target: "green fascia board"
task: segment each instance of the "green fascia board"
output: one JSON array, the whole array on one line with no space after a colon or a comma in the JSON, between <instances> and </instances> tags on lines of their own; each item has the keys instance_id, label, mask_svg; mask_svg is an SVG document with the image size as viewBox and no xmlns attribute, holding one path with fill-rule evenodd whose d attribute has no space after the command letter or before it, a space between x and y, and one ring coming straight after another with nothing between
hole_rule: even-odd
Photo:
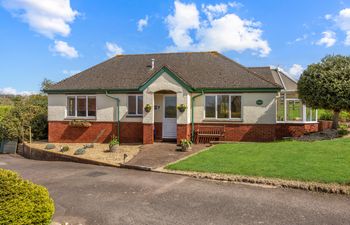
<instances>
[{"instance_id":1,"label":"green fascia board","mask_svg":"<svg viewBox=\"0 0 350 225\"><path fill-rule=\"evenodd\" d=\"M272 93L278 92L282 89L280 88L199 88L192 91L195 93L201 93L202 91L206 93L221 93L225 92L236 93L242 92L249 93L259 93L263 92Z\"/></svg>"},{"instance_id":2,"label":"green fascia board","mask_svg":"<svg viewBox=\"0 0 350 225\"><path fill-rule=\"evenodd\" d=\"M58 90L44 90L45 93L50 94L105 94L106 92L106 91L110 94L123 93L143 93L136 89L60 89Z\"/></svg>"},{"instance_id":3,"label":"green fascia board","mask_svg":"<svg viewBox=\"0 0 350 225\"><path fill-rule=\"evenodd\" d=\"M189 92L193 92L194 89L189 85L182 80L173 72L165 66L164 66L142 85L139 88L139 90L143 92L143 91L157 79L165 72L166 73L173 79Z\"/></svg>"}]
</instances>

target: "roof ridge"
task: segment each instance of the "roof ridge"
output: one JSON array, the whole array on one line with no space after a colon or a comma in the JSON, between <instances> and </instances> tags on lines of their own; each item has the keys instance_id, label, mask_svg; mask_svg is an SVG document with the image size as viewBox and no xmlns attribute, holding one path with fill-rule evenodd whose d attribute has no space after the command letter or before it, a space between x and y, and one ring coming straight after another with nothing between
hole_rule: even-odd
<instances>
[{"instance_id":1,"label":"roof ridge","mask_svg":"<svg viewBox=\"0 0 350 225\"><path fill-rule=\"evenodd\" d=\"M272 84L277 87L282 87L276 83L274 83L270 81L269 81L260 75L256 73L255 72L250 70L246 67L229 58L224 55L220 53L218 53L218 55L225 59L230 61L237 65L238 66L242 68L253 75L271 84Z\"/></svg>"},{"instance_id":2,"label":"roof ridge","mask_svg":"<svg viewBox=\"0 0 350 225\"><path fill-rule=\"evenodd\" d=\"M154 53L150 53L134 54L119 54L112 57L112 58L123 56L138 56L155 55L159 55L176 54L196 54L213 53L219 53L216 51L190 51L188 52L168 52Z\"/></svg>"}]
</instances>

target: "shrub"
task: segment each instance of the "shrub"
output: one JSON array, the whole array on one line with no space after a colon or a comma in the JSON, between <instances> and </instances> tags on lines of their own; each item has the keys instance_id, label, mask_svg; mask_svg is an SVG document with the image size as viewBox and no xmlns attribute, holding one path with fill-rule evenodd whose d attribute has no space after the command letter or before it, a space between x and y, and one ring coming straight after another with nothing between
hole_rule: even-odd
<instances>
[{"instance_id":1,"label":"shrub","mask_svg":"<svg viewBox=\"0 0 350 225\"><path fill-rule=\"evenodd\" d=\"M330 121L333 120L333 112L329 110L320 109L318 112L318 119L321 120L326 120Z\"/></svg>"},{"instance_id":2,"label":"shrub","mask_svg":"<svg viewBox=\"0 0 350 225\"><path fill-rule=\"evenodd\" d=\"M348 127L349 126L345 124L341 124L339 127L338 132L338 134L344 136L342 135L346 135L349 134Z\"/></svg>"},{"instance_id":3,"label":"shrub","mask_svg":"<svg viewBox=\"0 0 350 225\"><path fill-rule=\"evenodd\" d=\"M25 225L30 224L43 225L50 224L50 222L54 212L54 201L50 198L48 190L44 187L22 179L17 173L4 169L0 169L0 224L8 224Z\"/></svg>"},{"instance_id":4,"label":"shrub","mask_svg":"<svg viewBox=\"0 0 350 225\"><path fill-rule=\"evenodd\" d=\"M69 122L69 126L77 128L86 128L91 127L92 124L90 122L82 120L73 120Z\"/></svg>"},{"instance_id":5,"label":"shrub","mask_svg":"<svg viewBox=\"0 0 350 225\"><path fill-rule=\"evenodd\" d=\"M109 143L109 148L113 147L114 146L119 144L119 142L117 138L113 136L110 142Z\"/></svg>"},{"instance_id":6,"label":"shrub","mask_svg":"<svg viewBox=\"0 0 350 225\"><path fill-rule=\"evenodd\" d=\"M74 155L83 155L86 151L86 149L84 148L81 148L77 149L74 153Z\"/></svg>"}]
</instances>

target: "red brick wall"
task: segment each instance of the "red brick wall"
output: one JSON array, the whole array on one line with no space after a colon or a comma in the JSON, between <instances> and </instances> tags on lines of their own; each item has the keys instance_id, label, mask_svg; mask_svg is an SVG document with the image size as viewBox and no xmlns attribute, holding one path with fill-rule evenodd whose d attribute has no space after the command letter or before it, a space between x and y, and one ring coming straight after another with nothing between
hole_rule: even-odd
<instances>
[{"instance_id":1,"label":"red brick wall","mask_svg":"<svg viewBox=\"0 0 350 225\"><path fill-rule=\"evenodd\" d=\"M280 139L284 137L298 137L304 134L318 131L318 123L312 124L215 124L209 123L211 124L195 124L195 130L198 130L198 125L213 126L224 126L225 135L224 140L227 141L240 141L263 142L272 141Z\"/></svg>"},{"instance_id":2,"label":"red brick wall","mask_svg":"<svg viewBox=\"0 0 350 225\"><path fill-rule=\"evenodd\" d=\"M329 129L333 128L332 127L333 122L332 121L328 121L323 120L319 121L319 131L323 131Z\"/></svg>"},{"instance_id":3,"label":"red brick wall","mask_svg":"<svg viewBox=\"0 0 350 225\"><path fill-rule=\"evenodd\" d=\"M190 140L191 136L191 125L189 124L177 124L177 143L179 144L181 141L181 139L185 139Z\"/></svg>"},{"instance_id":4,"label":"red brick wall","mask_svg":"<svg viewBox=\"0 0 350 225\"><path fill-rule=\"evenodd\" d=\"M316 123L312 123L314 124L276 124L276 135L277 139L281 139L284 137L299 137L305 134L314 132L318 132L318 124Z\"/></svg>"},{"instance_id":5,"label":"red brick wall","mask_svg":"<svg viewBox=\"0 0 350 225\"><path fill-rule=\"evenodd\" d=\"M143 144L153 144L154 142L154 124L143 124Z\"/></svg>"},{"instance_id":6,"label":"red brick wall","mask_svg":"<svg viewBox=\"0 0 350 225\"><path fill-rule=\"evenodd\" d=\"M154 127L156 134L155 139L158 140L162 140L162 123L160 122L156 122L154 123Z\"/></svg>"},{"instance_id":7,"label":"red brick wall","mask_svg":"<svg viewBox=\"0 0 350 225\"><path fill-rule=\"evenodd\" d=\"M48 125L49 127L49 142L72 143L87 143L95 141L98 143L107 143L110 139L111 135L117 135L117 123L109 122L91 122L92 126L87 128L80 128L70 127L68 121L50 121ZM142 123L132 122L120 122L120 143L138 143L142 142L143 134Z\"/></svg>"}]
</instances>

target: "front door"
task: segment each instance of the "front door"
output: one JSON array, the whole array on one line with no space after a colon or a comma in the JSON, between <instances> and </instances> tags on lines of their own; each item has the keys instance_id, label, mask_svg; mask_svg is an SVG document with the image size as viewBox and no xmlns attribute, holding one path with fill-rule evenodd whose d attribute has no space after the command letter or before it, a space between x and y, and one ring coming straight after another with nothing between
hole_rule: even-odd
<instances>
[{"instance_id":1,"label":"front door","mask_svg":"<svg viewBox=\"0 0 350 225\"><path fill-rule=\"evenodd\" d=\"M163 135L162 135L164 139L176 139L177 135L177 119L176 100L176 96L170 96L166 95L165 97L164 95L164 116L162 129L163 131Z\"/></svg>"}]
</instances>

